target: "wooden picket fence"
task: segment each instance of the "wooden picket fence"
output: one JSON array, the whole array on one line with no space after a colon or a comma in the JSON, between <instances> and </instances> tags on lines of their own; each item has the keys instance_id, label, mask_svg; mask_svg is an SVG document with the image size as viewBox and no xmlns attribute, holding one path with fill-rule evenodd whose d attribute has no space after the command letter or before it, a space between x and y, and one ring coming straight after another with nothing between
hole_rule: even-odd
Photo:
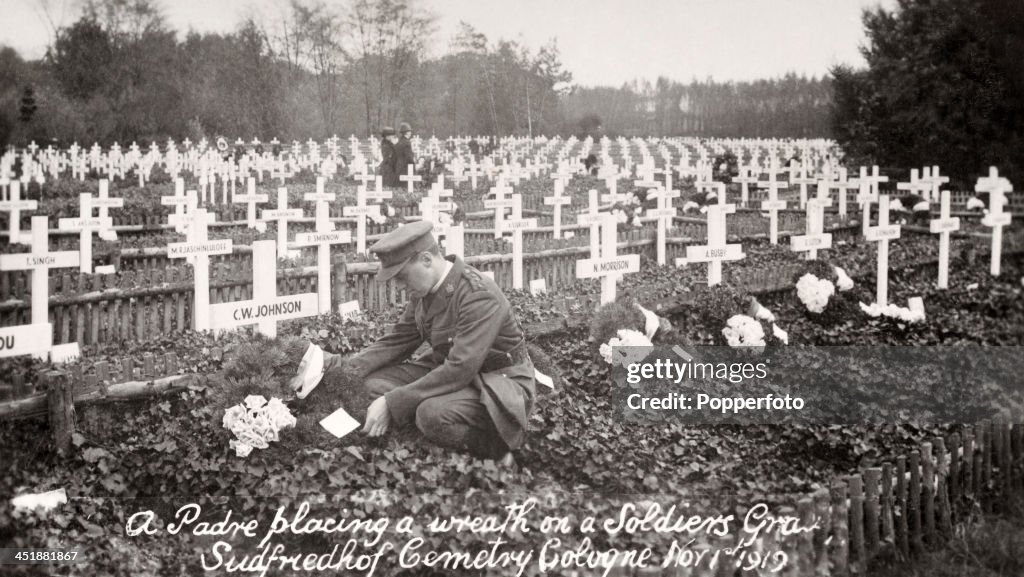
<instances>
[{"instance_id":1,"label":"wooden picket fence","mask_svg":"<svg viewBox=\"0 0 1024 577\"><path fill-rule=\"evenodd\" d=\"M835 577L872 574L873 562L882 557L888 563L907 563L926 552L940 550L955 534L957 528L974 522L979 514L1004 512L1024 498L1024 424L985 422L963 426L960 431L920 443L919 447L882 464L833 480L829 487L797 500L793 514L802 528L817 525L814 530L755 542L743 550L743 556L720 556L718 565L676 566L637 569L617 567L608 574L620 577L721 577L765 575ZM716 549L735 547L739 543L735 536L728 540L707 542L692 549L708 551L705 562ZM781 568L768 556L775 551L786 552L786 564ZM764 566L740 570L758 564L758 560L765 560Z\"/></svg>"},{"instance_id":2,"label":"wooden picket fence","mask_svg":"<svg viewBox=\"0 0 1024 577\"><path fill-rule=\"evenodd\" d=\"M108 275L52 274L49 316L54 328L54 344L77 342L84 345L122 341L126 339L143 340L193 328L192 302L194 288L188 267L152 268L137 272L136 288L114 288ZM379 283L373 278L378 266L375 262L347 262L338 254L332 264L332 308L343 301L358 300L363 310L378 310L405 303L405 294L395 282ZM524 280L543 279L549 291L556 291L576 282L576 261L589 256L589 244L585 236L575 238L535 240L524 258ZM241 262L220 264L211 271L210 304L250 299L252 291L250 259ZM0 327L30 324L31 307L28 300L27 279L22 278L12 288L10 278L0 274ZM466 257L466 262L482 271L490 271L504 290L512 288L512 259L503 245L503 251ZM278 271L278 295L297 294L316 291L316 269L310 266ZM685 255L685 246L702 242L704 237L693 238L705 231L702 223L686 223L669 231L666 250L668 262ZM618 254L653 254L655 240L651 228L620 231ZM751 272L747 278L733 280L749 287L791 286L790 277L783 270ZM1004 238L1004 254L1024 249L1024 237L1017 231ZM835 240L859 235L859 227L841 227L832 230ZM755 233L742 240L764 237L763 233ZM977 237L976 242L985 243L984 237ZM734 274L726 268L726 279ZM782 239L791 233L779 232Z\"/></svg>"}]
</instances>

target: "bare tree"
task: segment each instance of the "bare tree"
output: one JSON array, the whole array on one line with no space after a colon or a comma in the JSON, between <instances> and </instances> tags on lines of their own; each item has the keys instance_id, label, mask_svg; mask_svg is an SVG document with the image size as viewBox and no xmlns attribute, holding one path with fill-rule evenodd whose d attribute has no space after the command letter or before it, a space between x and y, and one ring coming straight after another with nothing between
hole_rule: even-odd
<instances>
[{"instance_id":1,"label":"bare tree","mask_svg":"<svg viewBox=\"0 0 1024 577\"><path fill-rule=\"evenodd\" d=\"M345 17L348 50L359 65L366 117L366 128L368 132L395 117L399 111L403 89L410 79L416 63L434 30L435 16L418 5L416 0L354 0Z\"/></svg>"}]
</instances>

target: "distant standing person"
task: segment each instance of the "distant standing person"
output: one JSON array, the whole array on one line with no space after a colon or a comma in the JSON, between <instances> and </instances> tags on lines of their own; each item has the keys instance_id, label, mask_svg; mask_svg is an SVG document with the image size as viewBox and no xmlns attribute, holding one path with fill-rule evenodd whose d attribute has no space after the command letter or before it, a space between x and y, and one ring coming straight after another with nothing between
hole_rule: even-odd
<instances>
[{"instance_id":1,"label":"distant standing person","mask_svg":"<svg viewBox=\"0 0 1024 577\"><path fill-rule=\"evenodd\" d=\"M395 131L392 127L384 127L381 134L382 138L381 145L381 155L382 159L377 172L382 176L382 182L385 187L397 187L399 183L397 176L395 161L395 142L397 138Z\"/></svg>"},{"instance_id":2,"label":"distant standing person","mask_svg":"<svg viewBox=\"0 0 1024 577\"><path fill-rule=\"evenodd\" d=\"M411 145L410 139L412 132L411 126L404 122L400 124L399 131L400 136L395 146L395 169L398 176L407 175L409 168L409 164L415 166L415 160Z\"/></svg>"}]
</instances>

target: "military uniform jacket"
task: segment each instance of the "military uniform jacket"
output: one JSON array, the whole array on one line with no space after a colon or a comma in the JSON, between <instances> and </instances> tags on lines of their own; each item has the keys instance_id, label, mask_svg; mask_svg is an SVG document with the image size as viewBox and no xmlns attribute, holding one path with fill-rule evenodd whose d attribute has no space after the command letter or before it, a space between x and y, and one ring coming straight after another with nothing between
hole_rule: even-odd
<instances>
[{"instance_id":1,"label":"military uniform jacket","mask_svg":"<svg viewBox=\"0 0 1024 577\"><path fill-rule=\"evenodd\" d=\"M534 369L525 351L524 335L506 298L494 282L452 255L453 266L436 292L422 299L413 298L408 304L401 318L389 333L352 358L349 364L363 377L382 367L405 360L425 341L431 345L431 353L409 362L431 367L431 371L421 378L391 391L385 395L391 416L400 424L413 422L419 404L424 400L470 387L480 390L480 398L505 442L513 449L523 442L535 399Z\"/></svg>"}]
</instances>

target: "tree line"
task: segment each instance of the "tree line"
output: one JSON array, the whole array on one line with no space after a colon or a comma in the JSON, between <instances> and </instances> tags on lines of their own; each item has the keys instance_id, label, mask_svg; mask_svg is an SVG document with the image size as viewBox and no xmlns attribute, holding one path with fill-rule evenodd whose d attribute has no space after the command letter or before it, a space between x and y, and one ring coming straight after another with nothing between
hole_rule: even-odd
<instances>
[{"instance_id":1,"label":"tree line","mask_svg":"<svg viewBox=\"0 0 1024 577\"><path fill-rule=\"evenodd\" d=\"M350 0L344 5L312 0L291 0L277 18L249 17L230 33L189 33L180 39L155 0L87 0L76 20L56 29L43 59L27 61L10 47L0 48L0 145L52 142L89 144L225 136L292 139L371 134L406 120L422 135L587 135L828 136L829 79L784 78L746 83L694 82L686 85L663 78L653 84L636 82L618 87L575 87L554 40L534 50L514 40L492 39L463 22L438 56L425 56L437 40L436 17L417 0Z\"/></svg>"}]
</instances>

